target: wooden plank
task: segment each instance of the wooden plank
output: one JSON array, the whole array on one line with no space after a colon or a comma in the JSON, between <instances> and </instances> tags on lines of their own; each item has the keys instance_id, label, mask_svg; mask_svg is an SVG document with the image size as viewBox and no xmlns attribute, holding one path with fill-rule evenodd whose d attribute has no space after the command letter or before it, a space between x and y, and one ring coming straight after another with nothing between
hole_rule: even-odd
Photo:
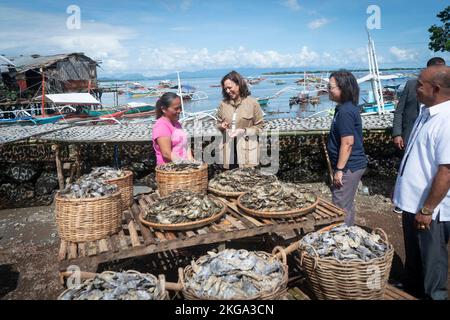
<instances>
[{"instance_id":1,"label":"wooden plank","mask_svg":"<svg viewBox=\"0 0 450 320\"><path fill-rule=\"evenodd\" d=\"M245 219L249 221L254 225L258 227L264 226L264 223L262 223L254 218L250 216L242 214L237 214L233 213L232 215L238 219L241 220Z\"/></svg>"},{"instance_id":2,"label":"wooden plank","mask_svg":"<svg viewBox=\"0 0 450 320\"><path fill-rule=\"evenodd\" d=\"M106 239L102 239L98 241L99 252L102 253L108 251L109 251Z\"/></svg>"},{"instance_id":3,"label":"wooden plank","mask_svg":"<svg viewBox=\"0 0 450 320\"><path fill-rule=\"evenodd\" d=\"M118 235L119 243L121 249L123 250L127 250L129 246L128 247L128 242L123 230L121 230Z\"/></svg>"},{"instance_id":4,"label":"wooden plank","mask_svg":"<svg viewBox=\"0 0 450 320\"><path fill-rule=\"evenodd\" d=\"M204 229L206 228L202 228L200 229L196 229L196 232L201 235L205 235L208 234L207 230Z\"/></svg>"},{"instance_id":5,"label":"wooden plank","mask_svg":"<svg viewBox=\"0 0 450 320\"><path fill-rule=\"evenodd\" d=\"M140 222L139 216L142 209L135 203L134 203L132 207L132 209L133 217L137 224L144 240L144 244L146 245L150 243L155 242L154 238L152 237L149 229Z\"/></svg>"},{"instance_id":6,"label":"wooden plank","mask_svg":"<svg viewBox=\"0 0 450 320\"><path fill-rule=\"evenodd\" d=\"M160 241L161 242L166 242L167 240L162 232L158 231L155 231L156 238L157 237Z\"/></svg>"},{"instance_id":7,"label":"wooden plank","mask_svg":"<svg viewBox=\"0 0 450 320\"><path fill-rule=\"evenodd\" d=\"M169 240L173 240L177 239L177 236L172 232L166 232L164 233L166 238Z\"/></svg>"},{"instance_id":8,"label":"wooden plank","mask_svg":"<svg viewBox=\"0 0 450 320\"><path fill-rule=\"evenodd\" d=\"M118 234L114 234L109 238L111 242L111 248L113 252L118 252L120 249L120 243L119 236Z\"/></svg>"},{"instance_id":9,"label":"wooden plank","mask_svg":"<svg viewBox=\"0 0 450 320\"><path fill-rule=\"evenodd\" d=\"M70 242L69 247L69 252L68 259L76 259L78 254L77 253L78 248L76 243Z\"/></svg>"},{"instance_id":10,"label":"wooden plank","mask_svg":"<svg viewBox=\"0 0 450 320\"><path fill-rule=\"evenodd\" d=\"M325 207L317 207L316 210L317 211L323 212L322 213L327 215L331 218L335 218L340 216L339 214L330 210Z\"/></svg>"},{"instance_id":11,"label":"wooden plank","mask_svg":"<svg viewBox=\"0 0 450 320\"><path fill-rule=\"evenodd\" d=\"M329 209L331 211L335 212L339 215L345 215L345 212L340 208L334 205L330 202L322 200L321 199L318 206L324 207Z\"/></svg>"},{"instance_id":12,"label":"wooden plank","mask_svg":"<svg viewBox=\"0 0 450 320\"><path fill-rule=\"evenodd\" d=\"M186 231L186 235L189 237L194 237L196 234L192 231Z\"/></svg>"},{"instance_id":13,"label":"wooden plank","mask_svg":"<svg viewBox=\"0 0 450 320\"><path fill-rule=\"evenodd\" d=\"M294 289L293 287L293 290L297 295L300 299L297 300L311 300L304 292L299 289L300 288L295 287Z\"/></svg>"},{"instance_id":14,"label":"wooden plank","mask_svg":"<svg viewBox=\"0 0 450 320\"><path fill-rule=\"evenodd\" d=\"M139 239L134 221L130 220L128 224L128 228L130 235L131 242L133 247L136 247L141 246L140 240Z\"/></svg>"},{"instance_id":15,"label":"wooden plank","mask_svg":"<svg viewBox=\"0 0 450 320\"><path fill-rule=\"evenodd\" d=\"M86 243L87 247L87 253L89 257L93 256L97 254L97 246L95 241L91 241Z\"/></svg>"},{"instance_id":16,"label":"wooden plank","mask_svg":"<svg viewBox=\"0 0 450 320\"><path fill-rule=\"evenodd\" d=\"M86 244L84 243L78 243L78 255L79 257L83 257L86 256Z\"/></svg>"},{"instance_id":17,"label":"wooden plank","mask_svg":"<svg viewBox=\"0 0 450 320\"><path fill-rule=\"evenodd\" d=\"M243 223L237 220L230 215L226 215L225 218L228 221L236 228L239 230L242 230L247 228L243 225Z\"/></svg>"},{"instance_id":18,"label":"wooden plank","mask_svg":"<svg viewBox=\"0 0 450 320\"><path fill-rule=\"evenodd\" d=\"M60 246L58 257L59 260L61 261L66 259L66 256L68 244L67 241L62 240Z\"/></svg>"}]
</instances>

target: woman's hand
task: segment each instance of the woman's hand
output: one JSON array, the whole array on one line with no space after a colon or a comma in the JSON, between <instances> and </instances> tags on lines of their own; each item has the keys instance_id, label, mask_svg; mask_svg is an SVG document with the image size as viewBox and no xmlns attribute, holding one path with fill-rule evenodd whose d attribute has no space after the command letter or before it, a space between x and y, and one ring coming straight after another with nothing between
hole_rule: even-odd
<instances>
[{"instance_id":1,"label":"woman's hand","mask_svg":"<svg viewBox=\"0 0 450 320\"><path fill-rule=\"evenodd\" d=\"M230 125L230 124L225 121L221 123L220 126L221 129L225 130L229 129Z\"/></svg>"},{"instance_id":2,"label":"woman's hand","mask_svg":"<svg viewBox=\"0 0 450 320\"><path fill-rule=\"evenodd\" d=\"M229 135L231 138L235 138L235 137L243 135L245 132L245 130L243 129L237 129L235 130L230 132Z\"/></svg>"},{"instance_id":3,"label":"woman's hand","mask_svg":"<svg viewBox=\"0 0 450 320\"><path fill-rule=\"evenodd\" d=\"M343 185L343 171L336 171L334 174L333 180L333 184L337 187L342 187Z\"/></svg>"}]
</instances>

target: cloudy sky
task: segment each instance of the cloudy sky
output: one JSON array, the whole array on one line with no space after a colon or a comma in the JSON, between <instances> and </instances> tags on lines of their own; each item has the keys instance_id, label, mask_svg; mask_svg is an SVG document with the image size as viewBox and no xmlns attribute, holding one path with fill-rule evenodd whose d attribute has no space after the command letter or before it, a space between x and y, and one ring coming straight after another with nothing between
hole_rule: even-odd
<instances>
[{"instance_id":1,"label":"cloudy sky","mask_svg":"<svg viewBox=\"0 0 450 320\"><path fill-rule=\"evenodd\" d=\"M95 59L102 61L102 75L133 73L140 73L150 76L182 71L244 67L270 68L305 67L325 68L360 67L367 68L366 48L367 40L365 28L374 11L367 13L369 5L377 5L380 9L381 28L372 30L381 67L422 67L433 54L428 49L428 27L439 22L435 15L448 5L448 1L438 0L320 0L159 0L137 1L90 0L52 1L47 0L27 1L0 0L0 53L9 56L24 54L52 54L70 52L83 52ZM79 22L73 5L81 9ZM449 54L439 54L450 60Z\"/></svg>"}]
</instances>

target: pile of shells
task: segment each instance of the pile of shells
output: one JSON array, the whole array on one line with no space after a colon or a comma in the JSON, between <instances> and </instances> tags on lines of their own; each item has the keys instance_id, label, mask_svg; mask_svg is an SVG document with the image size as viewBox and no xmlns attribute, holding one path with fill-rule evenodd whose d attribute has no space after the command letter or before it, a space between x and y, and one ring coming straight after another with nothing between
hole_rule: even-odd
<instances>
[{"instance_id":1,"label":"pile of shells","mask_svg":"<svg viewBox=\"0 0 450 320\"><path fill-rule=\"evenodd\" d=\"M168 196L161 199L155 203L144 213L143 218L149 222L161 224L178 224L191 222L205 219L213 216L222 211L224 205L206 195L186 190L177 190Z\"/></svg>"},{"instance_id":2,"label":"pile of shells","mask_svg":"<svg viewBox=\"0 0 450 320\"><path fill-rule=\"evenodd\" d=\"M366 262L379 257L384 257L389 247L381 241L381 237L376 234L371 234L357 226L349 226L342 224L326 232L317 232L306 235L300 242L300 246L304 248L311 256L316 256L315 251L319 257L324 258L330 257L341 261L358 260Z\"/></svg>"},{"instance_id":3,"label":"pile of shells","mask_svg":"<svg viewBox=\"0 0 450 320\"><path fill-rule=\"evenodd\" d=\"M95 276L95 278L88 280L81 284L64 292L59 298L59 300L163 300L166 296L165 290L162 286L161 281L151 274L142 274L132 271L119 273L111 272L105 272Z\"/></svg>"},{"instance_id":4,"label":"pile of shells","mask_svg":"<svg viewBox=\"0 0 450 320\"><path fill-rule=\"evenodd\" d=\"M60 192L60 196L70 199L95 198L107 196L116 193L118 190L118 186L114 184L108 184L102 180L99 180L87 177L82 178L73 183L68 185L65 189Z\"/></svg>"},{"instance_id":5,"label":"pile of shells","mask_svg":"<svg viewBox=\"0 0 450 320\"><path fill-rule=\"evenodd\" d=\"M88 174L83 176L82 179L102 179L107 180L121 178L125 176L126 172L120 169L115 169L111 167L96 167L92 169L91 173Z\"/></svg>"},{"instance_id":6,"label":"pile of shells","mask_svg":"<svg viewBox=\"0 0 450 320\"><path fill-rule=\"evenodd\" d=\"M213 189L225 192L246 192L252 189L259 184L266 184L272 182L277 181L277 176L270 174L265 174L262 170L255 168L239 168L227 171L226 171L216 176L210 180L209 185Z\"/></svg>"},{"instance_id":7,"label":"pile of shells","mask_svg":"<svg viewBox=\"0 0 450 320\"><path fill-rule=\"evenodd\" d=\"M279 212L288 211L305 208L310 206L316 202L317 198L313 193L303 190L294 184L276 181L268 184L261 185L255 188L241 197L240 200L241 204L247 208L258 211Z\"/></svg>"},{"instance_id":8,"label":"pile of shells","mask_svg":"<svg viewBox=\"0 0 450 320\"><path fill-rule=\"evenodd\" d=\"M172 172L189 171L194 171L200 169L202 165L202 162L191 161L185 160L180 160L182 161L177 161L158 166L158 169L164 171Z\"/></svg>"},{"instance_id":9,"label":"pile of shells","mask_svg":"<svg viewBox=\"0 0 450 320\"><path fill-rule=\"evenodd\" d=\"M275 259L271 260L267 256L260 252L250 252L246 250L240 250L228 249L218 253L210 252L196 261L191 263L193 274L185 278L185 289L192 291L199 297L206 299L228 299L245 298L250 299L262 293L269 293L274 291L283 282L284 270L281 262Z\"/></svg>"}]
</instances>

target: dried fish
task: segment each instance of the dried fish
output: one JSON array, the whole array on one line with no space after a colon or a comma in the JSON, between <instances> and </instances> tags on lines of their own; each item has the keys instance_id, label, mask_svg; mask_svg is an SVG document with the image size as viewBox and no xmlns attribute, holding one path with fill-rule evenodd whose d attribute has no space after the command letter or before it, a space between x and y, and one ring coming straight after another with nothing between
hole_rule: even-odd
<instances>
[{"instance_id":1,"label":"dried fish","mask_svg":"<svg viewBox=\"0 0 450 320\"><path fill-rule=\"evenodd\" d=\"M250 299L262 293L268 293L272 292L280 285L283 280L285 270L280 261L268 259L268 255L261 252L250 252L246 250L240 250L228 249L218 253L210 252L196 261L191 261L192 275L185 279L185 285L186 289L194 291L196 295L203 298L226 299L246 298Z\"/></svg>"},{"instance_id":2,"label":"dried fish","mask_svg":"<svg viewBox=\"0 0 450 320\"><path fill-rule=\"evenodd\" d=\"M120 169L115 169L111 167L96 167L92 169L93 170L89 174L82 176L82 179L87 179L91 178L96 179L102 179L107 180L120 178L125 176L126 172Z\"/></svg>"},{"instance_id":3,"label":"dried fish","mask_svg":"<svg viewBox=\"0 0 450 320\"><path fill-rule=\"evenodd\" d=\"M155 203L144 213L143 218L150 222L162 224L177 224L190 222L205 219L215 215L221 211L224 205L216 200L207 195L186 190L177 190L168 196L161 199Z\"/></svg>"},{"instance_id":4,"label":"dried fish","mask_svg":"<svg viewBox=\"0 0 450 320\"><path fill-rule=\"evenodd\" d=\"M321 258L332 257L340 261L357 260L361 260L366 262L376 258L383 257L386 253L388 249L387 245L381 241L381 237L376 234L370 234L363 229L357 226L348 226L343 224L333 228L326 232L317 232L306 235L300 242L300 246L304 248L310 255L315 256L314 249Z\"/></svg>"},{"instance_id":5,"label":"dried fish","mask_svg":"<svg viewBox=\"0 0 450 320\"><path fill-rule=\"evenodd\" d=\"M243 196L241 198L241 203L246 207L255 210L260 211L279 212L300 209L310 206L317 200L316 196L312 193L302 189L294 184L276 181L271 183L258 186Z\"/></svg>"},{"instance_id":6,"label":"dried fish","mask_svg":"<svg viewBox=\"0 0 450 320\"><path fill-rule=\"evenodd\" d=\"M94 277L77 286L66 291L59 297L59 300L163 300L166 294L159 280L154 276L150 274L141 274L131 271L118 273L114 272L105 272Z\"/></svg>"},{"instance_id":7,"label":"dried fish","mask_svg":"<svg viewBox=\"0 0 450 320\"><path fill-rule=\"evenodd\" d=\"M91 177L85 177L82 179L80 179L73 183L68 185L60 194L63 197L71 199L92 198L101 197L113 194L118 191L118 186L114 184L108 184L102 180L98 180Z\"/></svg>"},{"instance_id":8,"label":"dried fish","mask_svg":"<svg viewBox=\"0 0 450 320\"><path fill-rule=\"evenodd\" d=\"M164 165L162 165L158 166L158 169L164 171L174 171L178 172L183 171L191 171L198 170L202 166L202 162L185 160L179 160L177 161L171 162Z\"/></svg>"},{"instance_id":9,"label":"dried fish","mask_svg":"<svg viewBox=\"0 0 450 320\"><path fill-rule=\"evenodd\" d=\"M262 170L255 168L237 168L229 171L225 171L217 176L210 180L209 185L212 188L220 191L229 192L244 192L248 191L252 189L257 185L262 184L266 184L277 180L276 176L271 174L265 174Z\"/></svg>"}]
</instances>

